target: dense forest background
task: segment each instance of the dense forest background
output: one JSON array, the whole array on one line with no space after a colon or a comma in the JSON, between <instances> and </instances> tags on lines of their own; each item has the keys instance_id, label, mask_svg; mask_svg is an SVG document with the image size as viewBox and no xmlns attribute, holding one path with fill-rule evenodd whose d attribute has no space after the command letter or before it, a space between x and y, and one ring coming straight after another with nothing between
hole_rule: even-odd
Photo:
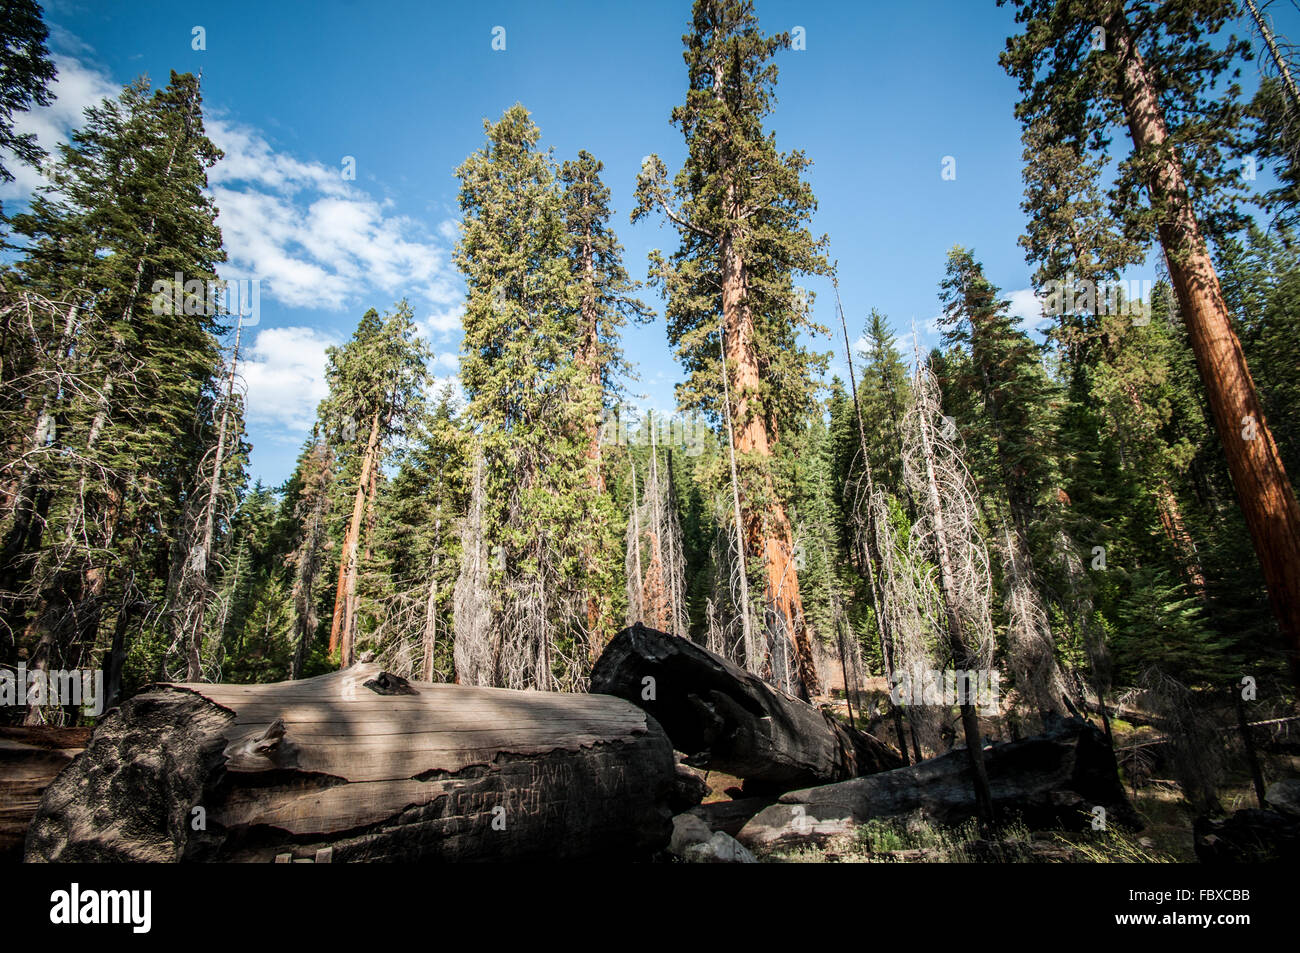
<instances>
[{"instance_id":1,"label":"dense forest background","mask_svg":"<svg viewBox=\"0 0 1300 953\"><path fill-rule=\"evenodd\" d=\"M1016 0L1026 33L1010 40L1001 65L1021 82L1028 231L1021 239L1051 326L1042 340L1023 329L973 253L956 243L933 277L943 312L939 349L908 352L881 313L839 315L844 326L816 326L804 275L853 282L854 263L829 261L800 151L780 152L766 124L788 34L763 35L749 1L697 0L684 39L688 94L661 132L685 137L686 163L676 172L651 155L639 175L635 209L612 209L598 156L555 157L522 104L484 123L484 144L457 169L462 225L455 260L467 287L459 387L433 387L428 352L407 302L377 302L328 358L329 391L291 477L280 487L250 483L240 372L241 326L214 291L224 252L206 174L222 156L206 135L199 79L175 72L163 88L137 81L90 111L70 143L50 157L12 131L13 112L47 103L52 76L39 6L4 2L0 142L18 162L47 163L49 185L3 223L10 261L0 273L0 663L50 669L103 668L112 700L155 680L271 681L319 674L370 653L403 677L580 692L604 643L634 620L693 639L806 698L826 695L824 657L851 688L904 669L996 666L1012 706L1031 715L1107 701L1132 687L1175 684L1183 691L1225 692L1249 675L1272 698L1293 696L1287 649L1296 626L1296 562L1265 528L1294 526L1300 384L1300 249L1294 236L1300 103L1285 54L1256 63L1244 38L1265 28L1235 1ZM615 234L616 214L666 222L678 244L651 256L646 283L664 294L667 338L685 373L673 419L636 414L626 390L634 368L618 344L622 326L655 319ZM1250 453L1274 447L1272 470L1224 435L1225 391L1206 386L1202 312L1183 303L1197 259L1168 223L1191 214L1221 287L1222 317L1240 345L1260 412L1230 419ZM1140 51L1168 139L1134 141L1134 49ZM916 717L910 744L935 749L943 729ZM830 352L848 348L852 379L824 378ZM1255 515L1253 473L1283 509ZM1156 277L1146 288L1119 281L1150 261ZM1276 188L1259 190L1255 162L1276 171ZM80 717L32 707L34 720Z\"/></svg>"}]
</instances>

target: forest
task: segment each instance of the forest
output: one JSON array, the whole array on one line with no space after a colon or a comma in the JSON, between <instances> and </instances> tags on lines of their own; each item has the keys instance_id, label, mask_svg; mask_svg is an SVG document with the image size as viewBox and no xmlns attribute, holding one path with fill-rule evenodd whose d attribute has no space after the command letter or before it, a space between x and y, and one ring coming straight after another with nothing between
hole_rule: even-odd
<instances>
[{"instance_id":1,"label":"forest","mask_svg":"<svg viewBox=\"0 0 1300 953\"><path fill-rule=\"evenodd\" d=\"M410 300L374 300L325 359L326 392L288 480L274 486L252 479L245 388L248 291L220 278L227 254L208 175L224 158L206 131L201 76L174 70L164 84L141 78L88 109L70 140L48 155L13 117L49 105L55 76L42 9L32 0L0 2L0 180L22 163L45 177L28 202L5 202L0 236L0 667L0 722L20 740L63 729L106 740L125 711L166 732L130 702L180 682L226 708L363 671L392 696L465 698L463 714L496 710L479 689L519 690L529 711L566 712L552 696L621 697L652 714L686 760L668 772L707 778L692 808L755 801L729 833L764 858L823 858L831 833L893 860L984 859L995 839L934 832L1003 816L1013 743L1098 744L1114 794L1108 827L1082 792L1082 823L1043 859L1210 859L1202 828L1258 807L1267 848L1300 855L1300 512L1294 482L1300 470L1300 66L1262 4L1235 0L1002 0L1020 28L989 68L1015 80L1023 150L1022 248L1041 307L1040 331L1022 321L961 233L931 271L938 346L922 347L902 315L846 310L839 297L861 271L814 228L820 199L808 182L812 158L772 126L780 63L801 37L763 28L753 0L697 0L682 7L681 101L649 137L681 163L647 154L634 183L611 181L598 154L557 155L522 99L483 121L481 143L453 172L460 217L453 258L464 299L458 373L441 380ZM815 793L930 764L953 764L962 795L892 848L874 815L833 831ZM800 751L826 730L846 739L834 767L783 774L690 737L702 722L750 705L817 722L773 747ZM672 416L639 408L626 329L658 325L681 374ZM690 705L734 681L746 698L687 718L679 680L699 677ZM102 674L95 712L53 685L69 671ZM629 261L618 233L656 225L663 250ZM26 847L59 856L49 819L34 823ZM472 839L458 831L451 854L472 859ZM804 809L827 828L801 839ZM793 821L769 815L799 801Z\"/></svg>"}]
</instances>

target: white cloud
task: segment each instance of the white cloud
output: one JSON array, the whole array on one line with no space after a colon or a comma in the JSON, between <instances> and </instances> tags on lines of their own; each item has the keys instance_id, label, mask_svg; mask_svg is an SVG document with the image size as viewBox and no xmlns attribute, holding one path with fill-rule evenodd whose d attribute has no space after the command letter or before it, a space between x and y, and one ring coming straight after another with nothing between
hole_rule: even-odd
<instances>
[{"instance_id":1,"label":"white cloud","mask_svg":"<svg viewBox=\"0 0 1300 953\"><path fill-rule=\"evenodd\" d=\"M1008 292L1006 296L1010 303L1009 313L1016 318L1022 329L1027 331L1037 329L1043 320L1043 298L1039 297L1032 287Z\"/></svg>"},{"instance_id":2,"label":"white cloud","mask_svg":"<svg viewBox=\"0 0 1300 953\"><path fill-rule=\"evenodd\" d=\"M446 338L452 334L461 330L464 313L464 304L457 304L433 312L425 318L417 322L425 336L435 341Z\"/></svg>"},{"instance_id":3,"label":"white cloud","mask_svg":"<svg viewBox=\"0 0 1300 953\"><path fill-rule=\"evenodd\" d=\"M227 155L211 172L209 177L232 267L226 277L259 277L267 294L287 306L340 310L362 304L384 306L402 296L437 307L447 307L459 298L458 281L450 270L444 241L434 240L416 220L393 213L390 202L378 200L341 178L341 168L299 159L276 150L259 132L218 117L206 120L209 136Z\"/></svg>"},{"instance_id":4,"label":"white cloud","mask_svg":"<svg viewBox=\"0 0 1300 953\"><path fill-rule=\"evenodd\" d=\"M280 327L261 330L247 350L241 370L247 384L246 408L249 420L294 435L300 435L313 425L318 404L329 393L324 376L327 347L338 342L316 329L304 327Z\"/></svg>"},{"instance_id":5,"label":"white cloud","mask_svg":"<svg viewBox=\"0 0 1300 953\"><path fill-rule=\"evenodd\" d=\"M437 224L435 237L414 219L394 213L390 202L378 200L341 177L341 167L305 160L277 149L257 130L206 110L205 131L226 155L208 174L229 261L221 270L223 278L260 278L264 294L286 306L337 311L362 305L384 307L405 295L415 304L444 310L441 319L432 325L444 334L460 326L458 317L453 325L445 311L460 298L459 280L449 265L447 247L456 236L456 223L447 219ZM53 55L58 72L52 105L14 116L17 131L35 133L42 146L52 154L84 120L84 108L119 94L121 86L104 73L70 54ZM16 180L0 187L0 199L25 198L44 181L39 171L13 161L6 161ZM64 35L60 44L88 57L94 53L72 35Z\"/></svg>"},{"instance_id":6,"label":"white cloud","mask_svg":"<svg viewBox=\"0 0 1300 953\"><path fill-rule=\"evenodd\" d=\"M225 155L208 173L229 260L220 270L224 278L258 278L265 297L289 308L341 311L373 306L385 310L403 296L426 318L418 320L421 333L435 342L451 338L461 330L464 303L460 280L451 264L449 249L459 236L459 222L447 217L430 227L396 212L391 201L377 198L342 176L341 165L294 155L279 148L259 130L224 116L209 103L204 117L206 132ZM250 423L264 428L271 440L295 442L313 425L318 403L328 394L324 376L326 347L338 342L334 336L310 326L262 328L247 346L240 366L247 385L246 413ZM14 116L17 131L35 133L41 145L53 154L84 121L84 108L120 94L121 84L91 64L96 52L76 36L55 28L57 74L52 105ZM0 186L0 199L26 198L45 181L39 172L15 161L6 161L16 180ZM445 350L431 362L459 392L459 357Z\"/></svg>"}]
</instances>

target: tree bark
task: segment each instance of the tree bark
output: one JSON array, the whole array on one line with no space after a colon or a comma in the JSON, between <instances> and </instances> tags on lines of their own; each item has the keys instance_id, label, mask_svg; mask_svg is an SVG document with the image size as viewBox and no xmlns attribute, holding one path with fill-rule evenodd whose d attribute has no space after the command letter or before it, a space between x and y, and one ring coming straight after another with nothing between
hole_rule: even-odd
<instances>
[{"instance_id":1,"label":"tree bark","mask_svg":"<svg viewBox=\"0 0 1300 953\"><path fill-rule=\"evenodd\" d=\"M837 780L904 765L906 760L890 746L867 733L844 726L831 715L769 686L763 679L684 638L635 625L616 635L592 671L590 690L623 698L645 709L664 728L676 749L685 753L691 766L720 770L744 779L747 795Z\"/></svg>"},{"instance_id":2,"label":"tree bark","mask_svg":"<svg viewBox=\"0 0 1300 953\"><path fill-rule=\"evenodd\" d=\"M27 829L36 812L43 792L60 772L84 749L90 735L89 728L13 727L0 727L0 861L21 861Z\"/></svg>"},{"instance_id":3,"label":"tree bark","mask_svg":"<svg viewBox=\"0 0 1300 953\"><path fill-rule=\"evenodd\" d=\"M1172 149L1157 92L1121 8L1106 24L1120 69L1122 101L1136 152L1151 158L1148 186L1152 206L1161 211L1158 233L1165 251L1170 275L1240 505L1260 563L1296 684L1300 687L1300 508L1265 417L1239 340L1232 326L1215 269L1195 216L1178 157Z\"/></svg>"},{"instance_id":4,"label":"tree bark","mask_svg":"<svg viewBox=\"0 0 1300 953\"><path fill-rule=\"evenodd\" d=\"M789 634L796 661L799 686L809 699L821 693L794 563L791 524L769 473L764 472L761 491L769 502L765 510L751 506L744 514L747 551L760 553L763 559L767 600L779 624ZM747 302L748 292L745 265L734 236L725 234L719 246L722 263L722 301L727 343L727 365L734 370L734 444L738 456L756 456L767 466L774 454L765 419L752 405L752 395L759 392L760 378L753 342L753 321Z\"/></svg>"},{"instance_id":5,"label":"tree bark","mask_svg":"<svg viewBox=\"0 0 1300 953\"><path fill-rule=\"evenodd\" d=\"M337 648L340 652L340 667L346 668L352 661L352 641L354 621L351 610L355 593L359 539L365 512L372 471L378 452L380 424L380 413L376 410L372 417L370 431L363 455L361 472L358 480L351 519L343 541L329 645L331 655Z\"/></svg>"}]
</instances>

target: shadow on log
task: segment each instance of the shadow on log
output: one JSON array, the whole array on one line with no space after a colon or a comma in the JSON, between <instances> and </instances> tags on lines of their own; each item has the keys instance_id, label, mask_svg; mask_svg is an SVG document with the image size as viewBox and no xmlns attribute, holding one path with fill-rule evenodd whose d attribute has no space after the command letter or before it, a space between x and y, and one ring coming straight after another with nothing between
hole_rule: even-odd
<instances>
[{"instance_id":1,"label":"shadow on log","mask_svg":"<svg viewBox=\"0 0 1300 953\"><path fill-rule=\"evenodd\" d=\"M598 695L560 694L407 682L365 663L315 679L262 685L157 685L108 714L94 731L87 748L47 789L27 836L27 861L456 861L649 857L667 843L672 830L669 800L674 782L674 753L662 729L645 712L618 699Z\"/></svg>"},{"instance_id":2,"label":"shadow on log","mask_svg":"<svg viewBox=\"0 0 1300 953\"><path fill-rule=\"evenodd\" d=\"M995 814L1000 821L1018 818L1032 829L1090 829L1095 819L1111 826L1138 828L1141 824L1128 802L1118 776L1113 754L1100 730L1080 719L1054 719L1045 734L984 748ZM957 749L919 764L862 778L787 793L745 824L737 838L747 846L765 848L840 835L869 820L899 818L919 811L936 824L955 826L977 817L966 750Z\"/></svg>"},{"instance_id":3,"label":"shadow on log","mask_svg":"<svg viewBox=\"0 0 1300 953\"><path fill-rule=\"evenodd\" d=\"M1225 817L1199 816L1193 824L1194 850L1198 860L1205 864L1232 864L1278 862L1295 863L1300 860L1300 816L1279 811L1248 808L1237 811Z\"/></svg>"},{"instance_id":4,"label":"shadow on log","mask_svg":"<svg viewBox=\"0 0 1300 953\"><path fill-rule=\"evenodd\" d=\"M802 786L831 782L895 768L906 763L896 749L868 734L841 724L829 714L772 687L758 677L694 643L638 624L620 632L604 651L591 672L591 691L618 696L644 708L661 724L676 748L688 754L688 763L744 778L746 794L783 791Z\"/></svg>"}]
</instances>

